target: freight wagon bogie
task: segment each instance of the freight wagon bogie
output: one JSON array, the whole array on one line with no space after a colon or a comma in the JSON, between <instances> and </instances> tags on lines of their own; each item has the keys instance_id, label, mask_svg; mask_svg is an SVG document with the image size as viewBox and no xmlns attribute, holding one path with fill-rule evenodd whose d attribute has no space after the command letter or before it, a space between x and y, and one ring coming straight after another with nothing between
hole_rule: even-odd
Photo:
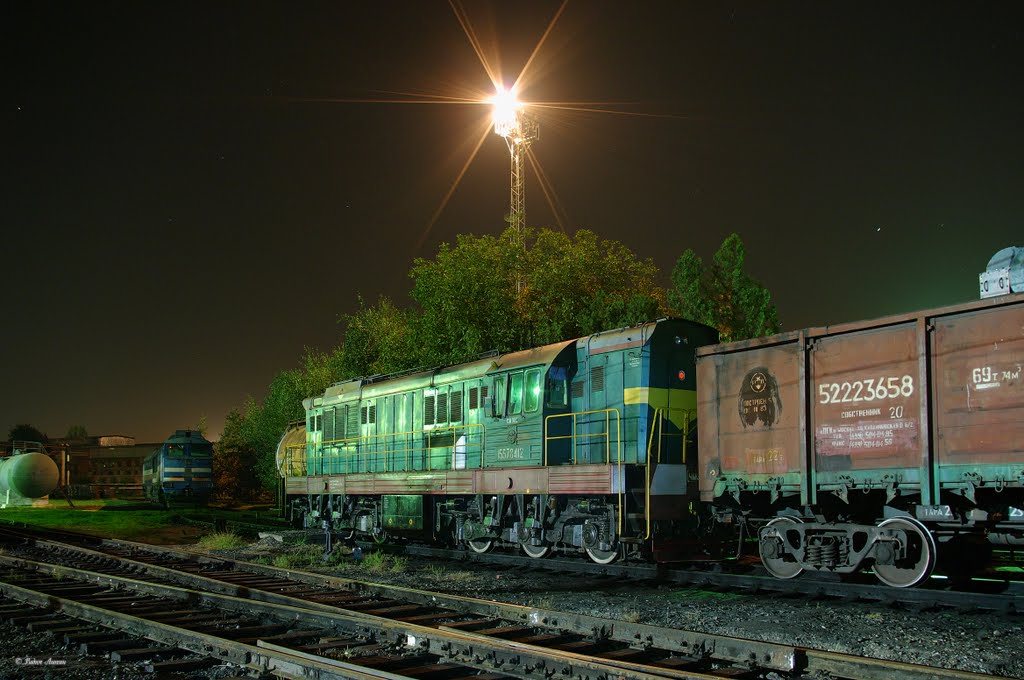
<instances>
[{"instance_id":1,"label":"freight wagon bogie","mask_svg":"<svg viewBox=\"0 0 1024 680\"><path fill-rule=\"evenodd\" d=\"M806 570L845 573L869 567L884 584L911 587L926 579L937 564L954 564L956 570L982 566L986 550L974 551L969 560L956 553L965 545L1019 543L1024 535L1024 488L1024 382L1024 297L1016 296L859 323L789 333L758 340L706 348L698 351L702 465L701 498L756 526L758 551L767 570L780 578L791 578Z\"/></svg>"}]
</instances>

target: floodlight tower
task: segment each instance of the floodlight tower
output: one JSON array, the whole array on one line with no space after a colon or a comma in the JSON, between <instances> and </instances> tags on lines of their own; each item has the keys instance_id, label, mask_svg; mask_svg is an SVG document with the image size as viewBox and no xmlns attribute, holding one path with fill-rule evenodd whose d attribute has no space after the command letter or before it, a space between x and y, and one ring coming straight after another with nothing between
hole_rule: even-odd
<instances>
[{"instance_id":1,"label":"floodlight tower","mask_svg":"<svg viewBox=\"0 0 1024 680\"><path fill-rule=\"evenodd\" d=\"M510 222L515 229L520 245L525 245L523 230L525 219L525 159L530 144L539 138L539 126L536 121L522 111L523 104L519 102L514 91L500 88L492 100L494 107L493 112L494 132L505 139L511 159Z\"/></svg>"}]
</instances>

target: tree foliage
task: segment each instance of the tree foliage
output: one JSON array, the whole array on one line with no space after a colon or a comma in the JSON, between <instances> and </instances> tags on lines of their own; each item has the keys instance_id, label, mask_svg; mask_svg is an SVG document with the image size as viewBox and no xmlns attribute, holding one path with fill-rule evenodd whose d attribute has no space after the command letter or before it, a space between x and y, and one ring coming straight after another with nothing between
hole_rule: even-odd
<instances>
[{"instance_id":1,"label":"tree foliage","mask_svg":"<svg viewBox=\"0 0 1024 680\"><path fill-rule=\"evenodd\" d=\"M343 351L340 357L340 375L346 377L386 374L417 366L423 355L415 339L418 316L413 309L400 309L389 299L382 296L374 307L367 307L360 296L359 301L359 310L353 314L343 316L340 320L345 326Z\"/></svg>"},{"instance_id":2,"label":"tree foliage","mask_svg":"<svg viewBox=\"0 0 1024 680\"><path fill-rule=\"evenodd\" d=\"M88 438L89 436L88 432L85 426L81 425L73 425L68 428L65 438L68 440L83 440Z\"/></svg>"},{"instance_id":3,"label":"tree foliage","mask_svg":"<svg viewBox=\"0 0 1024 680\"><path fill-rule=\"evenodd\" d=\"M669 304L677 314L685 318L704 323L718 329L723 341L733 341L773 334L780 330L776 308L767 289L744 272L745 251L741 238L735 233L725 239L708 267L690 248L679 257L671 275L672 286L668 293Z\"/></svg>"},{"instance_id":4,"label":"tree foliage","mask_svg":"<svg viewBox=\"0 0 1024 680\"><path fill-rule=\"evenodd\" d=\"M32 425L24 423L19 423L9 430L8 441L29 441L33 442L46 443L48 439L47 435Z\"/></svg>"},{"instance_id":5,"label":"tree foliage","mask_svg":"<svg viewBox=\"0 0 1024 680\"><path fill-rule=\"evenodd\" d=\"M274 459L277 445L289 422L304 418L302 400L323 392L330 384L342 378L342 348L326 353L307 348L299 368L280 372L270 383L266 397L259 403L250 396L241 409L228 414L223 433L217 447L215 464L223 474L217 473L223 488L248 489L248 480L257 480L264 489L274 489L279 480Z\"/></svg>"},{"instance_id":6,"label":"tree foliage","mask_svg":"<svg viewBox=\"0 0 1024 680\"><path fill-rule=\"evenodd\" d=\"M507 229L500 237L461 235L453 247L443 244L434 260L417 259L410 274L414 282L411 296L421 309L415 334L427 363L448 363L492 349L505 352L541 345L654 318L665 311L664 292L656 283L658 270L650 260L642 260L620 242L600 239L592 231L580 230L573 236L549 230L526 230L521 243L514 229Z\"/></svg>"}]
</instances>

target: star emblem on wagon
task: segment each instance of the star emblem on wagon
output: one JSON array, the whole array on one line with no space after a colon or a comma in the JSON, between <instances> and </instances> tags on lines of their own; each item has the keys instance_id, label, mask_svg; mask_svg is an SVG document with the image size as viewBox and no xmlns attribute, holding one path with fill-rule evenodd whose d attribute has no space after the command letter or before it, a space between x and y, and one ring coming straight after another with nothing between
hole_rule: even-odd
<instances>
[{"instance_id":1,"label":"star emblem on wagon","mask_svg":"<svg viewBox=\"0 0 1024 680\"><path fill-rule=\"evenodd\" d=\"M758 372L753 375L750 380L750 387L756 392L763 392L767 385L767 377L762 373Z\"/></svg>"}]
</instances>

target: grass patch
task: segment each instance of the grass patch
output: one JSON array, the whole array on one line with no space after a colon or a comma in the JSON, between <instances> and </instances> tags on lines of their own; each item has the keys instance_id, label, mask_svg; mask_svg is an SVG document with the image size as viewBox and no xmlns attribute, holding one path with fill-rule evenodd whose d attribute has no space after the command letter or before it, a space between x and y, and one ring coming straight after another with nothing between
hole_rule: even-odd
<instances>
[{"instance_id":1,"label":"grass patch","mask_svg":"<svg viewBox=\"0 0 1024 680\"><path fill-rule=\"evenodd\" d=\"M283 569L287 569L292 567L293 563L292 557L286 554L282 554L275 557L272 562L272 566Z\"/></svg>"},{"instance_id":2,"label":"grass patch","mask_svg":"<svg viewBox=\"0 0 1024 680\"><path fill-rule=\"evenodd\" d=\"M48 529L57 529L75 531L96 536L134 540L145 540L148 536L175 525L173 514L157 509L126 509L114 512L103 510L117 510L119 506L133 506L140 507L137 501L94 500L90 501L76 501L76 508L72 509L57 500L47 507L13 507L0 510L0 520Z\"/></svg>"},{"instance_id":3,"label":"grass patch","mask_svg":"<svg viewBox=\"0 0 1024 680\"><path fill-rule=\"evenodd\" d=\"M197 546L202 549L211 550L236 549L247 545L248 541L237 535L231 532L217 532L201 537L197 542Z\"/></svg>"},{"instance_id":4,"label":"grass patch","mask_svg":"<svg viewBox=\"0 0 1024 680\"><path fill-rule=\"evenodd\" d=\"M391 555L380 552L372 552L364 556L361 563L363 569L372 574L399 573L403 573L408 570L409 562L407 557L399 555Z\"/></svg>"}]
</instances>

